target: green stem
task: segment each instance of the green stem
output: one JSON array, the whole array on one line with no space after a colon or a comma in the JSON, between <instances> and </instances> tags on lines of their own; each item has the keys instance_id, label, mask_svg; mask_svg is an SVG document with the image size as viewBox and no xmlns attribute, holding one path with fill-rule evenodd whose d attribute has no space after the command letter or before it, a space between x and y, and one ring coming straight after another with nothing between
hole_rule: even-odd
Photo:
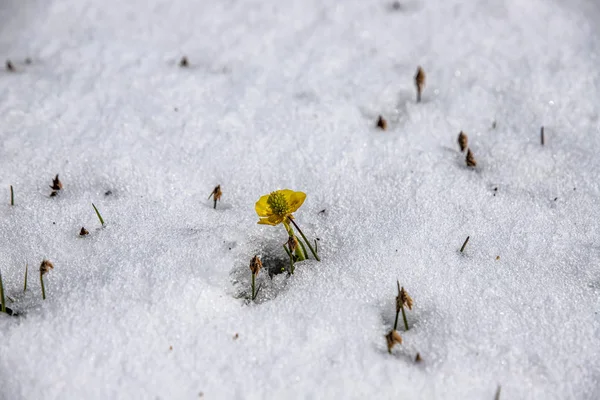
<instances>
[{"instance_id":1,"label":"green stem","mask_svg":"<svg viewBox=\"0 0 600 400\"><path fill-rule=\"evenodd\" d=\"M313 255L317 261L320 261L320 259L308 240L294 220L288 217L288 219L294 226L298 231L307 245L311 251Z\"/></svg>"},{"instance_id":2,"label":"green stem","mask_svg":"<svg viewBox=\"0 0 600 400\"><path fill-rule=\"evenodd\" d=\"M403 305L401 308L404 323L405 327L405 330L408 331L409 329L407 320L406 316Z\"/></svg>"},{"instance_id":3,"label":"green stem","mask_svg":"<svg viewBox=\"0 0 600 400\"><path fill-rule=\"evenodd\" d=\"M397 326L399 315L399 310L396 314L394 325L394 328L392 329L397 330Z\"/></svg>"},{"instance_id":4,"label":"green stem","mask_svg":"<svg viewBox=\"0 0 600 400\"><path fill-rule=\"evenodd\" d=\"M290 273L293 274L294 272L294 261L292 253L289 251L285 244L284 243L283 247L286 252L287 253L290 260Z\"/></svg>"},{"instance_id":5,"label":"green stem","mask_svg":"<svg viewBox=\"0 0 600 400\"><path fill-rule=\"evenodd\" d=\"M43 279L43 275L41 271L40 274L40 281L41 283L42 297L44 301L46 299L45 288Z\"/></svg>"},{"instance_id":6,"label":"green stem","mask_svg":"<svg viewBox=\"0 0 600 400\"><path fill-rule=\"evenodd\" d=\"M0 307L1 312L7 313L6 312L5 298L3 285L1 271L0 274L0 297L1 309Z\"/></svg>"},{"instance_id":7,"label":"green stem","mask_svg":"<svg viewBox=\"0 0 600 400\"><path fill-rule=\"evenodd\" d=\"M11 202L11 206L14 206L14 194L13 187L14 186L10 185Z\"/></svg>"},{"instance_id":8,"label":"green stem","mask_svg":"<svg viewBox=\"0 0 600 400\"><path fill-rule=\"evenodd\" d=\"M306 250L302 242L298 240L298 242L300 246L298 246L295 252L298 259L300 261L304 260L308 258Z\"/></svg>"},{"instance_id":9,"label":"green stem","mask_svg":"<svg viewBox=\"0 0 600 400\"><path fill-rule=\"evenodd\" d=\"M24 292L26 291L27 287L28 270L28 264L26 264L26 269L24 281Z\"/></svg>"},{"instance_id":10,"label":"green stem","mask_svg":"<svg viewBox=\"0 0 600 400\"><path fill-rule=\"evenodd\" d=\"M254 300L256 296L255 291L255 275L256 274L252 273L252 298L250 299Z\"/></svg>"},{"instance_id":11,"label":"green stem","mask_svg":"<svg viewBox=\"0 0 600 400\"><path fill-rule=\"evenodd\" d=\"M217 201L216 197L214 200L214 209L216 209Z\"/></svg>"},{"instance_id":12,"label":"green stem","mask_svg":"<svg viewBox=\"0 0 600 400\"><path fill-rule=\"evenodd\" d=\"M104 225L104 221L98 210L94 204L92 202L92 205L100 221L102 226Z\"/></svg>"}]
</instances>

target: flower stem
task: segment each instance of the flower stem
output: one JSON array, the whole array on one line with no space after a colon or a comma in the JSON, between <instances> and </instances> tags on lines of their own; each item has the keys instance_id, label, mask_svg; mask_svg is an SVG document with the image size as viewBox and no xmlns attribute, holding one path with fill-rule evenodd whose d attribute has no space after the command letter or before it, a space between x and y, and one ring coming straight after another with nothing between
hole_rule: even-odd
<instances>
[{"instance_id":1,"label":"flower stem","mask_svg":"<svg viewBox=\"0 0 600 400\"><path fill-rule=\"evenodd\" d=\"M397 326L399 315L399 310L396 314L394 325L394 326L393 330L397 330Z\"/></svg>"},{"instance_id":2,"label":"flower stem","mask_svg":"<svg viewBox=\"0 0 600 400\"><path fill-rule=\"evenodd\" d=\"M408 329L409 329L407 320L406 316L403 305L401 308L404 323L405 327L405 330L408 331Z\"/></svg>"},{"instance_id":3,"label":"flower stem","mask_svg":"<svg viewBox=\"0 0 600 400\"><path fill-rule=\"evenodd\" d=\"M292 253L289 251L285 244L284 243L283 247L287 254L288 254L290 261L290 273L293 274L294 272L294 261Z\"/></svg>"},{"instance_id":4,"label":"flower stem","mask_svg":"<svg viewBox=\"0 0 600 400\"><path fill-rule=\"evenodd\" d=\"M14 192L13 187L14 186L10 185L10 194L11 202L11 206L14 206Z\"/></svg>"},{"instance_id":5,"label":"flower stem","mask_svg":"<svg viewBox=\"0 0 600 400\"><path fill-rule=\"evenodd\" d=\"M294 220L288 217L288 220L291 221L294 226L300 234L307 245L311 251L313 255L317 261L320 261L320 259L308 240Z\"/></svg>"},{"instance_id":6,"label":"flower stem","mask_svg":"<svg viewBox=\"0 0 600 400\"><path fill-rule=\"evenodd\" d=\"M24 292L26 291L27 287L28 270L28 264L26 264L26 268L24 280Z\"/></svg>"},{"instance_id":7,"label":"flower stem","mask_svg":"<svg viewBox=\"0 0 600 400\"><path fill-rule=\"evenodd\" d=\"M41 283L42 297L44 301L46 299L45 288L43 279L43 275L41 271L40 274L40 281Z\"/></svg>"},{"instance_id":8,"label":"flower stem","mask_svg":"<svg viewBox=\"0 0 600 400\"><path fill-rule=\"evenodd\" d=\"M0 303L1 309L0 307L1 312L2 312L6 313L6 309L5 300L4 289L3 287L2 276L0 272Z\"/></svg>"},{"instance_id":9,"label":"flower stem","mask_svg":"<svg viewBox=\"0 0 600 400\"><path fill-rule=\"evenodd\" d=\"M216 197L215 199L214 197L214 207L212 208L216 209L217 201Z\"/></svg>"},{"instance_id":10,"label":"flower stem","mask_svg":"<svg viewBox=\"0 0 600 400\"><path fill-rule=\"evenodd\" d=\"M255 275L256 274L252 273L252 298L250 299L254 300L256 296L255 291Z\"/></svg>"}]
</instances>

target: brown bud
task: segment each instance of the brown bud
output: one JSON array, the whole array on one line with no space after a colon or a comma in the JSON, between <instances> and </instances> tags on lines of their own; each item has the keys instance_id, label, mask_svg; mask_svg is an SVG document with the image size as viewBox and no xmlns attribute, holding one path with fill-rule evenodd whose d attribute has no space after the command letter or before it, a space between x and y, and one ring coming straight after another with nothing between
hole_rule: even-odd
<instances>
[{"instance_id":1,"label":"brown bud","mask_svg":"<svg viewBox=\"0 0 600 400\"><path fill-rule=\"evenodd\" d=\"M417 72L414 79L417 90L417 102L421 102L421 95L423 90L425 86L425 82L426 78L424 71L420 65L417 70Z\"/></svg>"},{"instance_id":2,"label":"brown bud","mask_svg":"<svg viewBox=\"0 0 600 400\"><path fill-rule=\"evenodd\" d=\"M184 68L189 66L189 62L186 56L182 57L179 63L179 66Z\"/></svg>"},{"instance_id":3,"label":"brown bud","mask_svg":"<svg viewBox=\"0 0 600 400\"><path fill-rule=\"evenodd\" d=\"M419 352L418 351L415 358L415 362L418 363L422 362L422 360L421 356Z\"/></svg>"},{"instance_id":4,"label":"brown bud","mask_svg":"<svg viewBox=\"0 0 600 400\"><path fill-rule=\"evenodd\" d=\"M402 344L402 339L399 333L395 330L391 330L385 337L386 339L388 350L391 354L391 351L396 344Z\"/></svg>"},{"instance_id":5,"label":"brown bud","mask_svg":"<svg viewBox=\"0 0 600 400\"><path fill-rule=\"evenodd\" d=\"M79 234L80 236L84 236L89 234L89 232L83 227L82 227Z\"/></svg>"},{"instance_id":6,"label":"brown bud","mask_svg":"<svg viewBox=\"0 0 600 400\"><path fill-rule=\"evenodd\" d=\"M45 259L44 259L41 264L40 267L40 273L43 275L50 271L50 269L52 269L54 268L53 264L49 261Z\"/></svg>"},{"instance_id":7,"label":"brown bud","mask_svg":"<svg viewBox=\"0 0 600 400\"><path fill-rule=\"evenodd\" d=\"M250 269L254 275L258 274L260 270L262 267L262 263L260 259L256 254L252 259L250 263Z\"/></svg>"},{"instance_id":8,"label":"brown bud","mask_svg":"<svg viewBox=\"0 0 600 400\"><path fill-rule=\"evenodd\" d=\"M466 165L469 167L476 167L477 163L471 150L469 149L467 150L466 161Z\"/></svg>"},{"instance_id":9,"label":"brown bud","mask_svg":"<svg viewBox=\"0 0 600 400\"><path fill-rule=\"evenodd\" d=\"M405 306L409 308L409 310L412 310L413 301L411 297L408 294L403 287L400 290L397 300L397 302L400 301L400 304Z\"/></svg>"},{"instance_id":10,"label":"brown bud","mask_svg":"<svg viewBox=\"0 0 600 400\"><path fill-rule=\"evenodd\" d=\"M468 138L466 134L462 131L461 131L458 136L458 142L460 149L461 152L464 152L468 147Z\"/></svg>"},{"instance_id":11,"label":"brown bud","mask_svg":"<svg viewBox=\"0 0 600 400\"><path fill-rule=\"evenodd\" d=\"M382 130L387 130L387 122L380 114L379 116L376 125L376 126Z\"/></svg>"},{"instance_id":12,"label":"brown bud","mask_svg":"<svg viewBox=\"0 0 600 400\"><path fill-rule=\"evenodd\" d=\"M59 175L57 174L53 180L53 182L51 186L50 185L51 189L52 189L56 191L60 190L64 187L59 179Z\"/></svg>"},{"instance_id":13,"label":"brown bud","mask_svg":"<svg viewBox=\"0 0 600 400\"><path fill-rule=\"evenodd\" d=\"M293 254L297 247L298 243L298 242L295 236L289 236L288 238L287 245L291 253Z\"/></svg>"}]
</instances>

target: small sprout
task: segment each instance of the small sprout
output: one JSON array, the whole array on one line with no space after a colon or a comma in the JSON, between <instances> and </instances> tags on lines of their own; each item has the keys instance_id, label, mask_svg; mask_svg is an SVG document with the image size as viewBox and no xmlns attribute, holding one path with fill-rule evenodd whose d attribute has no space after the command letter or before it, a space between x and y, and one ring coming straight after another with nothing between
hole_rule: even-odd
<instances>
[{"instance_id":1,"label":"small sprout","mask_svg":"<svg viewBox=\"0 0 600 400\"><path fill-rule=\"evenodd\" d=\"M53 264L49 261L45 259L41 262L40 269L40 281L41 283L42 297L44 301L46 298L45 288L43 279L43 275L44 275L54 268Z\"/></svg>"},{"instance_id":2,"label":"small sprout","mask_svg":"<svg viewBox=\"0 0 600 400\"><path fill-rule=\"evenodd\" d=\"M467 151L466 160L465 158L466 164L467 166L472 168L476 167L477 163L471 150L469 148Z\"/></svg>"},{"instance_id":3,"label":"small sprout","mask_svg":"<svg viewBox=\"0 0 600 400\"><path fill-rule=\"evenodd\" d=\"M10 72L15 72L16 70L13 64L10 60L6 60L5 67L6 65L6 70Z\"/></svg>"},{"instance_id":4,"label":"small sprout","mask_svg":"<svg viewBox=\"0 0 600 400\"><path fill-rule=\"evenodd\" d=\"M540 130L540 136L541 144L543 147L545 143L544 136L544 126L542 126Z\"/></svg>"},{"instance_id":5,"label":"small sprout","mask_svg":"<svg viewBox=\"0 0 600 400\"><path fill-rule=\"evenodd\" d=\"M183 56L180 61L179 64L180 67L185 68L189 67L189 62L187 57L185 56Z\"/></svg>"},{"instance_id":6,"label":"small sprout","mask_svg":"<svg viewBox=\"0 0 600 400\"><path fill-rule=\"evenodd\" d=\"M216 209L217 202L218 200L219 202L222 195L220 184L216 186L211 193L208 198L209 200L212 196L213 197L214 203L214 209Z\"/></svg>"},{"instance_id":7,"label":"small sprout","mask_svg":"<svg viewBox=\"0 0 600 400\"><path fill-rule=\"evenodd\" d=\"M14 192L13 187L14 186L10 185L10 198L11 206L14 206Z\"/></svg>"},{"instance_id":8,"label":"small sprout","mask_svg":"<svg viewBox=\"0 0 600 400\"><path fill-rule=\"evenodd\" d=\"M59 179L59 175L57 174L53 180L53 184L49 187L55 191L57 191L62 190L63 186L60 180Z\"/></svg>"},{"instance_id":9,"label":"small sprout","mask_svg":"<svg viewBox=\"0 0 600 400\"><path fill-rule=\"evenodd\" d=\"M460 251L462 254L470 238L470 236L467 236L467 237L462 246L460 250Z\"/></svg>"},{"instance_id":10,"label":"small sprout","mask_svg":"<svg viewBox=\"0 0 600 400\"><path fill-rule=\"evenodd\" d=\"M394 325L394 330L397 330L397 325L399 313L402 312L403 320L406 332L409 328L404 308L406 306L410 310L412 310L413 302L412 298L408 294L403 287L400 287L398 280L397 282L398 290L398 294L396 298L396 317Z\"/></svg>"},{"instance_id":11,"label":"small sprout","mask_svg":"<svg viewBox=\"0 0 600 400\"><path fill-rule=\"evenodd\" d=\"M419 363L423 361L421 356L419 352L418 351L415 358L415 362L418 363Z\"/></svg>"},{"instance_id":12,"label":"small sprout","mask_svg":"<svg viewBox=\"0 0 600 400\"><path fill-rule=\"evenodd\" d=\"M24 279L24 291L25 293L27 288L28 272L28 264L26 264L26 267Z\"/></svg>"},{"instance_id":13,"label":"small sprout","mask_svg":"<svg viewBox=\"0 0 600 400\"><path fill-rule=\"evenodd\" d=\"M89 231L84 228L86 227L82 227L79 234L80 236L84 236L89 234Z\"/></svg>"},{"instance_id":14,"label":"small sprout","mask_svg":"<svg viewBox=\"0 0 600 400\"><path fill-rule=\"evenodd\" d=\"M101 225L104 226L104 221L100 213L94 204L92 202L92 205L100 222L101 222Z\"/></svg>"},{"instance_id":15,"label":"small sprout","mask_svg":"<svg viewBox=\"0 0 600 400\"><path fill-rule=\"evenodd\" d=\"M458 141L457 139L460 149L460 151L463 152L468 148L468 138L466 134L462 131L461 131L458 136Z\"/></svg>"},{"instance_id":16,"label":"small sprout","mask_svg":"<svg viewBox=\"0 0 600 400\"><path fill-rule=\"evenodd\" d=\"M391 353L393 348L396 344L402 344L402 338L399 333L395 330L391 330L387 335L385 335L386 340L388 349L388 353L392 354Z\"/></svg>"},{"instance_id":17,"label":"small sprout","mask_svg":"<svg viewBox=\"0 0 600 400\"><path fill-rule=\"evenodd\" d=\"M414 79L415 80L415 84L417 91L417 102L421 102L421 98L422 92L425 86L425 82L426 78L425 73L421 66L419 66L417 70L417 72Z\"/></svg>"},{"instance_id":18,"label":"small sprout","mask_svg":"<svg viewBox=\"0 0 600 400\"><path fill-rule=\"evenodd\" d=\"M376 125L376 126L382 130L387 130L387 121L380 115L379 114L378 119Z\"/></svg>"},{"instance_id":19,"label":"small sprout","mask_svg":"<svg viewBox=\"0 0 600 400\"><path fill-rule=\"evenodd\" d=\"M252 273L252 295L251 299L253 300L255 299L257 294L257 290L255 288L255 279L257 275L262 267L262 263L258 255L255 255L251 260L250 265L249 267Z\"/></svg>"}]
</instances>

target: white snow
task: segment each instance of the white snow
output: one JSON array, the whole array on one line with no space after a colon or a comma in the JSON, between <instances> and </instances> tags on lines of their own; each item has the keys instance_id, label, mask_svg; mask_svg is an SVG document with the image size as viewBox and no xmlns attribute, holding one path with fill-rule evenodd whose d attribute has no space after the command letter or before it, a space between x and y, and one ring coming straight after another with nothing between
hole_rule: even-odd
<instances>
[{"instance_id":1,"label":"white snow","mask_svg":"<svg viewBox=\"0 0 600 400\"><path fill-rule=\"evenodd\" d=\"M20 317L0 315L0 399L85 399L308 398L492 399L500 384L502 399L600 399L600 130L599 7L597 2L546 0L404 0L397 11L386 1L355 1L7 0L0 3L0 56L13 62L16 72L0 71L0 190L0 266L6 291ZM322 261L299 264L293 276L260 274L261 291L255 304L244 300L250 286L249 260L255 254L283 259L284 228L258 225L253 203L262 195L283 187L307 192L307 200L294 216L309 238L319 238ZM384 337L393 324L397 278L415 301L403 343L388 354ZM463 129L478 163L476 170L467 169L455 141ZM419 64L428 75L422 103L416 104L413 77ZM44 257L56 266L45 278L47 299L42 301L37 270ZM220 183L224 196L215 211L206 196ZM49 198L51 180L57 172L65 187L58 197ZM373 126L380 113L389 121L385 133ZM107 224L101 228L90 203L97 205ZM28 292L22 292L25 264L29 265ZM9 206L9 184L14 186L16 206ZM539 128L545 125L546 146L539 144ZM184 54L191 61L188 69L177 66ZM82 225L91 232L85 239L77 236ZM457 252L467 235L471 237L463 254ZM424 362L412 361L418 351Z\"/></svg>"}]
</instances>

